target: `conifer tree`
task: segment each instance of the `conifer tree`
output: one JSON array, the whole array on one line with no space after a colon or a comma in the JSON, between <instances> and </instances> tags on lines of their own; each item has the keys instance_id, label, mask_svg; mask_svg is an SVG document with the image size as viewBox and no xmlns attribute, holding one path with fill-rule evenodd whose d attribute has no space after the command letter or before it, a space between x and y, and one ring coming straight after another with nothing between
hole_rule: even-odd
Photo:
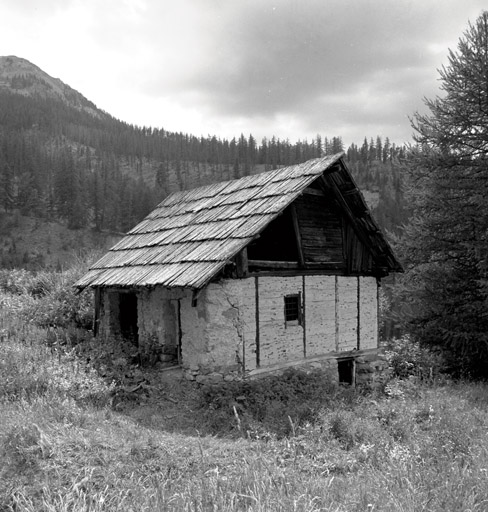
<instances>
[{"instance_id":1,"label":"conifer tree","mask_svg":"<svg viewBox=\"0 0 488 512\"><path fill-rule=\"evenodd\" d=\"M413 208L413 219L406 228L401 247L408 270L399 287L397 300L402 304L401 313L411 332L424 342L446 348L452 357L453 370L479 377L485 376L488 360L488 101L488 12L484 12L460 39L457 52L449 51L448 64L439 71L444 95L425 102L430 111L427 115L416 114L413 120L418 146L410 155L410 185L409 200Z\"/></svg>"}]
</instances>

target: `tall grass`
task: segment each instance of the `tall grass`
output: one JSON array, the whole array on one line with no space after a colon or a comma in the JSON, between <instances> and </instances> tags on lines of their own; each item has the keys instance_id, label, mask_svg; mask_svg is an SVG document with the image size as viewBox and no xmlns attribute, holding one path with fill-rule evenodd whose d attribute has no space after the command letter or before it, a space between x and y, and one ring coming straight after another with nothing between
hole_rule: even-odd
<instances>
[{"instance_id":1,"label":"tall grass","mask_svg":"<svg viewBox=\"0 0 488 512\"><path fill-rule=\"evenodd\" d=\"M297 372L272 381L199 390L184 382L162 383L122 408L114 402L115 385L101 376L88 359L78 357L75 345L90 337L72 323L43 325L24 313L46 295L33 295L29 284L19 291L4 287L0 299L0 511L239 511L421 511L488 510L488 388L485 384L457 383L422 378L414 371L405 377L391 380L382 392L367 394L336 388L317 373L312 380ZM182 417L175 432L175 416Z\"/></svg>"}]
</instances>

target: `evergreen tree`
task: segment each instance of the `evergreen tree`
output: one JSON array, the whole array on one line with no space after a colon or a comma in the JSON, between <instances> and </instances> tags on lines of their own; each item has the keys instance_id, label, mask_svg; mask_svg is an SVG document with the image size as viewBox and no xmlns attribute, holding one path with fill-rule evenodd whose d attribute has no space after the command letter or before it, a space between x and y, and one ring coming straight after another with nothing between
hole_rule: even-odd
<instances>
[{"instance_id":1,"label":"evergreen tree","mask_svg":"<svg viewBox=\"0 0 488 512\"><path fill-rule=\"evenodd\" d=\"M331 154L336 154L343 151L344 149L343 142L341 137L333 137L332 139L331 150Z\"/></svg>"},{"instance_id":2,"label":"evergreen tree","mask_svg":"<svg viewBox=\"0 0 488 512\"><path fill-rule=\"evenodd\" d=\"M382 157L383 163L386 163L390 157L390 151L391 147L389 138L387 137L386 137L382 152Z\"/></svg>"},{"instance_id":3,"label":"evergreen tree","mask_svg":"<svg viewBox=\"0 0 488 512\"><path fill-rule=\"evenodd\" d=\"M317 157L321 157L323 153L322 140L320 134L317 134L316 136L315 143L316 151L316 155Z\"/></svg>"},{"instance_id":4,"label":"evergreen tree","mask_svg":"<svg viewBox=\"0 0 488 512\"><path fill-rule=\"evenodd\" d=\"M0 146L0 204L7 212L13 209L15 205L14 178L13 168L11 167L4 156L4 155L2 150Z\"/></svg>"},{"instance_id":5,"label":"evergreen tree","mask_svg":"<svg viewBox=\"0 0 488 512\"><path fill-rule=\"evenodd\" d=\"M452 356L453 370L485 378L488 361L488 102L488 12L484 12L460 39L457 52L450 51L448 65L439 71L445 96L425 101L431 113L423 115L417 113L413 120L418 146L410 155L410 203L413 207L413 219L407 227L401 245L408 270L397 290L402 316L408 320L408 327L421 341L446 348Z\"/></svg>"}]
</instances>

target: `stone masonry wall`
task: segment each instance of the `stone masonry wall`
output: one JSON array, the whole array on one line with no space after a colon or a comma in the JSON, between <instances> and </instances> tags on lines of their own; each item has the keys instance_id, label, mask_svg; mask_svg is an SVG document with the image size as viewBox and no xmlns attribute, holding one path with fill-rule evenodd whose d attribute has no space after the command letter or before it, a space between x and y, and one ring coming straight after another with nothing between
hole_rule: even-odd
<instances>
[{"instance_id":1,"label":"stone masonry wall","mask_svg":"<svg viewBox=\"0 0 488 512\"><path fill-rule=\"evenodd\" d=\"M376 351L373 351L369 353L357 356L355 359L356 370L355 381L356 386L374 388L386 383L390 375L390 371L388 363L385 357Z\"/></svg>"}]
</instances>

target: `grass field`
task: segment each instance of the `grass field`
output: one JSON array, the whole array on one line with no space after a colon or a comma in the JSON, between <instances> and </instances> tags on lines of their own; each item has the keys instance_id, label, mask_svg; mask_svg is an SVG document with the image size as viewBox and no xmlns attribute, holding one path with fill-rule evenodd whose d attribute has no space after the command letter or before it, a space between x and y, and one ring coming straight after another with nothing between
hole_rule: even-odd
<instances>
[{"instance_id":1,"label":"grass field","mask_svg":"<svg viewBox=\"0 0 488 512\"><path fill-rule=\"evenodd\" d=\"M57 285L44 278L44 293L32 294L33 285L15 288L5 278L0 303L0 511L148 511L159 510L194 511L484 511L488 510L488 385L445 380L422 382L414 376L391 380L385 389L368 393L337 387L316 374L310 378L298 373L241 388L223 389L199 388L174 374L143 370L137 367L111 365L94 349L90 338L71 327L40 326L53 312L35 301L46 301L46 292L54 293Z\"/></svg>"}]
</instances>

